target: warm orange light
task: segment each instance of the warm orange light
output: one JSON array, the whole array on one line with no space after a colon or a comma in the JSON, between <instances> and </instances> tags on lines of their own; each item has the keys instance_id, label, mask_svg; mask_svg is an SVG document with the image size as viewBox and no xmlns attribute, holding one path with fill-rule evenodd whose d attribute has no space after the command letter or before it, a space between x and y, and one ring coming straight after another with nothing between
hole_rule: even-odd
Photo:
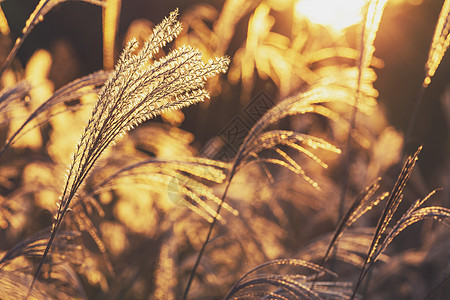
<instances>
[{"instance_id":1,"label":"warm orange light","mask_svg":"<svg viewBox=\"0 0 450 300\"><path fill-rule=\"evenodd\" d=\"M299 0L295 6L295 14L296 18L307 17L312 23L319 24L329 27L334 31L339 32L352 25L359 23L362 19L362 12L364 5L368 2L365 0L339 0L341 1L333 0Z\"/></svg>"}]
</instances>

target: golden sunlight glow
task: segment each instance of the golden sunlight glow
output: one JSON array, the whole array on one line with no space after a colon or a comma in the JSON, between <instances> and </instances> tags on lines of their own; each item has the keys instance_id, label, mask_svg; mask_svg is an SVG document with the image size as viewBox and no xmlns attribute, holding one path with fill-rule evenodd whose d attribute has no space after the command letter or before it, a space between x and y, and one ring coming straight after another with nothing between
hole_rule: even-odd
<instances>
[{"instance_id":1,"label":"golden sunlight glow","mask_svg":"<svg viewBox=\"0 0 450 300\"><path fill-rule=\"evenodd\" d=\"M339 32L352 25L359 23L362 19L362 12L364 5L368 2L365 0L343 0L339 1L333 0L299 0L295 6L295 17L299 19L306 16L312 23L319 24L329 27L334 31Z\"/></svg>"}]
</instances>

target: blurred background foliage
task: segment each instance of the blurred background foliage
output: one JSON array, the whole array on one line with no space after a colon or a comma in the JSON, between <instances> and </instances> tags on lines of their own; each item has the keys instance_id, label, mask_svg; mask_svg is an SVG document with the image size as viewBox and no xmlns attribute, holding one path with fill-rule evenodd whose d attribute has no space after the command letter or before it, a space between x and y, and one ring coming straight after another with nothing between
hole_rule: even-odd
<instances>
[{"instance_id":1,"label":"blurred background foliage","mask_svg":"<svg viewBox=\"0 0 450 300\"><path fill-rule=\"evenodd\" d=\"M427 56L436 21L442 5L441 1L424 0L420 1L415 0L409 1L389 1L385 10L375 42L375 56L383 60L383 68L375 68L378 78L374 84L380 94L379 101L385 108L389 122L402 132L406 131L413 103L420 88L420 82L423 78L423 66ZM57 7L45 17L45 21L35 28L19 51L18 56L24 65L37 48L47 49L53 58L49 78L57 88L74 79L102 68L103 64L101 8L84 3L66 3ZM419 164L424 173L424 178L431 185L440 179L435 170L441 168L448 152L448 127L445 112L448 108L444 107L441 100L446 91L450 74L449 59L447 54L442 61L439 72L426 94L414 132L413 140L415 145L424 143L425 147ZM130 26L136 19L159 20L168 12L179 6L182 15L196 9L196 5L206 5L203 13L209 20L205 24L211 26L225 2L220 0L202 1L165 1L123 0L117 32L116 55L122 47ZM203 145L207 139L221 131L238 112L240 95L239 86L233 85L206 109L212 113L204 114L199 107L191 107L185 112L187 117L181 128L194 133L198 145ZM271 10L270 15L274 17L273 31L288 37L294 37L293 26L296 1L274 1L266 1ZM19 36L26 20L36 5L35 0L22 0L18 1L5 1L2 6L11 28L11 35L14 39ZM234 35L225 53L232 57L245 40L250 15L248 11L237 25ZM255 96L261 89L267 92L273 97L279 97L277 87L271 79L257 80L248 98ZM255 8L258 1L250 1ZM344 35L353 34L351 30ZM414 147L408 149L413 152Z\"/></svg>"}]
</instances>

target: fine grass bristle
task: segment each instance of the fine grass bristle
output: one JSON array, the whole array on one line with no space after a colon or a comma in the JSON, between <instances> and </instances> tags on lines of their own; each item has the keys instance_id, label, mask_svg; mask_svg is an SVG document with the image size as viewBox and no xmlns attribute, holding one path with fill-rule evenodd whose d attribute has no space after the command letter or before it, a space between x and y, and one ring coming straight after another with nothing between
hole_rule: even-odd
<instances>
[{"instance_id":1,"label":"fine grass bristle","mask_svg":"<svg viewBox=\"0 0 450 300\"><path fill-rule=\"evenodd\" d=\"M450 25L450 1L446 0L443 5L438 19L431 45L429 52L427 61L425 65L425 69L426 73L425 78L423 82L423 86L426 87L431 83L431 80L441 62L443 57L447 50L450 44L450 31L449 33Z\"/></svg>"}]
</instances>

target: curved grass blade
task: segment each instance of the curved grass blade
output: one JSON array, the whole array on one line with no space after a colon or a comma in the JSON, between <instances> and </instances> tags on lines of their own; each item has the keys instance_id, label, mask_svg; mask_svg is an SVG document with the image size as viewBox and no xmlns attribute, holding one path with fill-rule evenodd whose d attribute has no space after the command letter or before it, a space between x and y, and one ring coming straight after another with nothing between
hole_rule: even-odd
<instances>
[{"instance_id":1,"label":"curved grass blade","mask_svg":"<svg viewBox=\"0 0 450 300\"><path fill-rule=\"evenodd\" d=\"M78 205L74 205L74 212L73 216L77 225L78 230L82 231L86 231L91 237L96 245L105 263L107 269L111 274L115 273L112 265L111 260L106 250L106 247L100 236L100 234L95 226L92 221L84 210ZM78 202L81 203L83 202Z\"/></svg>"},{"instance_id":2,"label":"curved grass blade","mask_svg":"<svg viewBox=\"0 0 450 300\"><path fill-rule=\"evenodd\" d=\"M330 282L322 282L318 283L319 288L312 290L312 281L318 273L321 276L328 274L336 277L337 275L326 269L303 260L295 259L281 259L267 262L251 270L245 274L239 279L224 299L240 299L253 294L276 299L304 298L307 299L325 299L329 297L335 299L345 299L349 292L348 283ZM304 267L310 272L316 273L312 275L301 275L296 272L286 272L287 274L281 275L271 272L267 273L257 274L255 273L274 266L288 266L296 268L300 267ZM268 286L277 287L276 291L267 290ZM276 298L271 296L276 294Z\"/></svg>"},{"instance_id":3,"label":"curved grass blade","mask_svg":"<svg viewBox=\"0 0 450 300\"><path fill-rule=\"evenodd\" d=\"M4 269L8 265L15 259L22 256L27 257L38 257L42 255L47 244L48 240L48 231L44 230L37 233L32 236L26 240L22 241L6 252L0 260L0 270ZM63 252L69 253L72 251L76 250L77 246L73 244L72 239L79 237L79 234L75 232L62 232L57 235L55 245L55 251L56 249L55 256L59 253L64 256Z\"/></svg>"},{"instance_id":4,"label":"curved grass blade","mask_svg":"<svg viewBox=\"0 0 450 300\"><path fill-rule=\"evenodd\" d=\"M278 300L289 300L289 298L278 294L276 293L265 291L252 291L248 292L244 292L238 295L234 295L232 299L234 300L245 299L259 299L264 298Z\"/></svg>"},{"instance_id":5,"label":"curved grass blade","mask_svg":"<svg viewBox=\"0 0 450 300\"><path fill-rule=\"evenodd\" d=\"M363 89L362 85L365 72L368 68L372 59L374 51L375 50L373 45L387 0L370 0L366 6L366 10L363 21L360 44L360 55L358 65L358 74L354 102L347 139L347 145L342 163L342 182L338 215L339 220L343 216L349 180L349 175L348 170L350 166L352 154L351 152L352 140L352 133L356 125L356 121L358 113L358 105L363 95Z\"/></svg>"},{"instance_id":6,"label":"curved grass blade","mask_svg":"<svg viewBox=\"0 0 450 300\"><path fill-rule=\"evenodd\" d=\"M231 295L226 297L225 299L229 299L232 295L237 294L242 290L246 289L250 287L256 287L260 285L267 285L276 287L282 292L295 298L315 299L319 300L321 299L318 294L310 290L305 286L302 285L295 280L281 276L267 275L263 275L258 277L250 279L244 282L238 286L234 288Z\"/></svg>"},{"instance_id":7,"label":"curved grass blade","mask_svg":"<svg viewBox=\"0 0 450 300\"><path fill-rule=\"evenodd\" d=\"M315 150L318 149L322 149L339 154L340 150L333 145L320 138L309 135L286 130L274 130L260 134L242 153L243 161L253 153L258 153L263 150L272 148L277 145L285 145L304 154L326 169L327 165L311 152L303 147L299 146L299 144L303 144Z\"/></svg>"},{"instance_id":8,"label":"curved grass blade","mask_svg":"<svg viewBox=\"0 0 450 300\"><path fill-rule=\"evenodd\" d=\"M257 158L259 153L264 150L273 149L281 156L283 160L271 158L259 159L257 161L283 166L295 173L301 175L303 179L317 189L319 189L318 184L308 176L301 166L291 157L284 151L275 147L278 145L285 145L298 152L305 155L323 168L329 167L319 157L304 147L299 144L303 144L315 150L320 149L326 150L335 153L340 153L340 150L333 145L320 138L287 130L273 130L260 134L253 143L246 148L242 155L242 160L238 169L244 165L253 157Z\"/></svg>"},{"instance_id":9,"label":"curved grass blade","mask_svg":"<svg viewBox=\"0 0 450 300\"><path fill-rule=\"evenodd\" d=\"M450 220L450 209L442 207L435 206L419 208L435 194L436 190L434 190L421 200L417 200L407 211L394 226L385 238L377 251L373 256L374 256L373 260L376 261L379 255L383 252L396 236L397 236L404 230L411 225L420 221L427 219L432 219L445 222Z\"/></svg>"}]
</instances>

